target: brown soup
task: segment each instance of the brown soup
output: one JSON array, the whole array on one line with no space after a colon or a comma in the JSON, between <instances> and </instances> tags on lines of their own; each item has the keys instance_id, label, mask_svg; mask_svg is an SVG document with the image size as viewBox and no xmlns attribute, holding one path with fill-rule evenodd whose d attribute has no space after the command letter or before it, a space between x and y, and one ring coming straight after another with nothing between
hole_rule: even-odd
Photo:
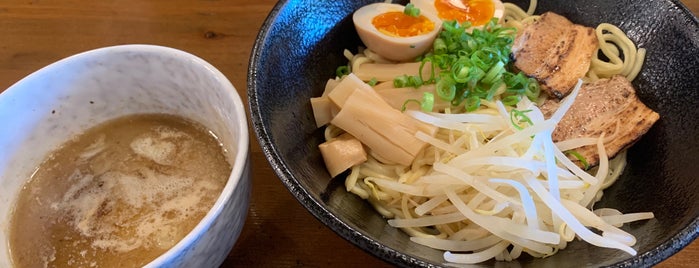
<instances>
[{"instance_id":1,"label":"brown soup","mask_svg":"<svg viewBox=\"0 0 699 268\"><path fill-rule=\"evenodd\" d=\"M225 157L219 141L203 127L186 119L169 115L150 114L126 116L101 124L70 140L48 156L24 186L16 202L10 224L10 249L15 267L140 267L151 261L173 246L195 227L216 201L232 169Z\"/></svg>"}]
</instances>

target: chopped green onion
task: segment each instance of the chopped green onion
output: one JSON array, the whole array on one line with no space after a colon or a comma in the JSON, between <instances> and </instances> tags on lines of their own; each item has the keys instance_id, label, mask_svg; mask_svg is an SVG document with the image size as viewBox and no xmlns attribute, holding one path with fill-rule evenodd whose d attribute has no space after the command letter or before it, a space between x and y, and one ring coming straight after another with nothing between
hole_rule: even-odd
<instances>
[{"instance_id":1,"label":"chopped green onion","mask_svg":"<svg viewBox=\"0 0 699 268\"><path fill-rule=\"evenodd\" d=\"M512 124L516 129L521 130L523 129L520 124L522 123L526 123L530 125L530 126L534 124L533 123L530 118L525 114L532 111L533 110L526 110L522 111L514 109L513 108L510 112L510 119Z\"/></svg>"},{"instance_id":2,"label":"chopped green onion","mask_svg":"<svg viewBox=\"0 0 699 268\"><path fill-rule=\"evenodd\" d=\"M480 102L481 98L477 96L474 95L467 98L466 99L465 105L466 111L471 112L477 110L480 106Z\"/></svg>"},{"instance_id":3,"label":"chopped green onion","mask_svg":"<svg viewBox=\"0 0 699 268\"><path fill-rule=\"evenodd\" d=\"M394 78L394 87L398 88L407 87L412 87L417 88L423 85L423 82L420 76L416 76L402 75L404 76L399 76Z\"/></svg>"},{"instance_id":4,"label":"chopped green onion","mask_svg":"<svg viewBox=\"0 0 699 268\"><path fill-rule=\"evenodd\" d=\"M421 102L416 99L409 99L405 101L401 107L401 111L405 111L407 109L407 105L412 102L416 103L421 106L422 105Z\"/></svg>"},{"instance_id":5,"label":"chopped green onion","mask_svg":"<svg viewBox=\"0 0 699 268\"><path fill-rule=\"evenodd\" d=\"M406 5L404 9L404 14L405 14L412 17L419 17L420 13L420 9L415 7L412 3L410 3Z\"/></svg>"},{"instance_id":6,"label":"chopped green onion","mask_svg":"<svg viewBox=\"0 0 699 268\"><path fill-rule=\"evenodd\" d=\"M463 83L467 82L470 76L469 77L469 72L470 66L468 66L468 61L460 61L455 63L452 67L452 78L458 83Z\"/></svg>"},{"instance_id":7,"label":"chopped green onion","mask_svg":"<svg viewBox=\"0 0 699 268\"><path fill-rule=\"evenodd\" d=\"M420 81L424 84L436 84L435 92L438 97L449 102L454 106L458 106L467 101L464 105L467 110L480 107L480 101L476 102L476 98L485 99L489 101L500 100L507 106L514 106L525 96L531 100L537 99L541 90L538 83L521 72L515 73L511 71L510 57L511 49L517 29L505 27L497 23L497 19L492 19L481 29L470 29L470 23L460 24L456 21L447 21L443 22L441 31L433 43L433 49L418 58L421 62L419 73ZM400 83L405 86L421 83L415 81L410 81L410 77L396 78L406 83ZM429 62L431 66L429 72L423 75L424 67Z\"/></svg>"},{"instance_id":8,"label":"chopped green onion","mask_svg":"<svg viewBox=\"0 0 699 268\"><path fill-rule=\"evenodd\" d=\"M411 86L415 88L417 88L423 85L423 83L422 79L418 76L409 76L408 78L409 86Z\"/></svg>"},{"instance_id":9,"label":"chopped green onion","mask_svg":"<svg viewBox=\"0 0 699 268\"><path fill-rule=\"evenodd\" d=\"M509 95L511 96L507 96L502 99L502 103L509 106L513 106L517 104L521 99L520 95Z\"/></svg>"},{"instance_id":10,"label":"chopped green onion","mask_svg":"<svg viewBox=\"0 0 699 268\"><path fill-rule=\"evenodd\" d=\"M580 161L583 166L583 167L585 170L589 169L590 165L589 164L583 156L576 151L574 150L565 151L567 152L565 153L573 156L579 161Z\"/></svg>"},{"instance_id":11,"label":"chopped green onion","mask_svg":"<svg viewBox=\"0 0 699 268\"><path fill-rule=\"evenodd\" d=\"M336 69L336 73L337 77L344 77L344 76L349 74L350 72L349 66L347 65L342 65L344 66L340 66Z\"/></svg>"},{"instance_id":12,"label":"chopped green onion","mask_svg":"<svg viewBox=\"0 0 699 268\"><path fill-rule=\"evenodd\" d=\"M490 51L488 51L484 49L480 50L478 50L472 53L470 58L472 63L481 69L489 69L489 67L493 65L492 64L494 58Z\"/></svg>"},{"instance_id":13,"label":"chopped green onion","mask_svg":"<svg viewBox=\"0 0 699 268\"><path fill-rule=\"evenodd\" d=\"M414 102L415 103L419 104L422 111L426 112L430 112L433 110L434 102L434 96L433 94L428 92L424 92L422 101L419 101L415 99L409 99L405 101L401 107L401 111L405 111L407 109L407 105Z\"/></svg>"},{"instance_id":14,"label":"chopped green onion","mask_svg":"<svg viewBox=\"0 0 699 268\"><path fill-rule=\"evenodd\" d=\"M408 80L408 76L406 75L401 76L395 77L393 81L394 87L398 88L407 87L405 86L409 83Z\"/></svg>"},{"instance_id":15,"label":"chopped green onion","mask_svg":"<svg viewBox=\"0 0 699 268\"><path fill-rule=\"evenodd\" d=\"M540 86L536 80L530 77L529 82L529 83L525 91L525 95L532 101L536 101L540 94Z\"/></svg>"},{"instance_id":16,"label":"chopped green onion","mask_svg":"<svg viewBox=\"0 0 699 268\"><path fill-rule=\"evenodd\" d=\"M426 112L430 112L433 110L434 104L434 94L433 94L429 92L424 92L423 96L423 100L421 104L421 107L422 111Z\"/></svg>"},{"instance_id":17,"label":"chopped green onion","mask_svg":"<svg viewBox=\"0 0 699 268\"><path fill-rule=\"evenodd\" d=\"M483 78L483 82L485 83L492 84L494 83L501 78L504 71L504 64L502 61L498 61L494 66L490 68L490 69Z\"/></svg>"},{"instance_id":18,"label":"chopped green onion","mask_svg":"<svg viewBox=\"0 0 699 268\"><path fill-rule=\"evenodd\" d=\"M436 38L433 43L433 49L436 55L437 54L443 54L447 53L447 48L446 44L444 40L440 38Z\"/></svg>"},{"instance_id":19,"label":"chopped green onion","mask_svg":"<svg viewBox=\"0 0 699 268\"><path fill-rule=\"evenodd\" d=\"M481 98L486 99L489 92L488 88L487 88L482 85L475 85L471 91L471 93Z\"/></svg>"},{"instance_id":20,"label":"chopped green onion","mask_svg":"<svg viewBox=\"0 0 699 268\"><path fill-rule=\"evenodd\" d=\"M440 98L446 101L450 101L453 100L456 94L456 89L455 85L452 80L446 79L442 79L436 83L436 89L435 89L437 93Z\"/></svg>"},{"instance_id":21,"label":"chopped green onion","mask_svg":"<svg viewBox=\"0 0 699 268\"><path fill-rule=\"evenodd\" d=\"M373 87L374 86L378 83L378 82L377 78L373 77L370 81L367 82L367 84Z\"/></svg>"},{"instance_id":22,"label":"chopped green onion","mask_svg":"<svg viewBox=\"0 0 699 268\"><path fill-rule=\"evenodd\" d=\"M470 80L472 80L475 82L479 81L480 80L485 76L485 72L480 68L476 66L471 66L469 70L470 74Z\"/></svg>"},{"instance_id":23,"label":"chopped green onion","mask_svg":"<svg viewBox=\"0 0 699 268\"><path fill-rule=\"evenodd\" d=\"M427 62L432 62L431 59L427 58L423 59L422 58L421 63L419 69L419 76L421 80L425 83L435 83L435 70L434 65L430 64L431 68L430 69L430 78L428 79L424 79L423 75L423 71L424 67Z\"/></svg>"},{"instance_id":24,"label":"chopped green onion","mask_svg":"<svg viewBox=\"0 0 699 268\"><path fill-rule=\"evenodd\" d=\"M502 86L503 82L501 81L497 81L493 84L492 84L489 90L485 99L489 101L492 101L493 98L498 91L498 89Z\"/></svg>"}]
</instances>

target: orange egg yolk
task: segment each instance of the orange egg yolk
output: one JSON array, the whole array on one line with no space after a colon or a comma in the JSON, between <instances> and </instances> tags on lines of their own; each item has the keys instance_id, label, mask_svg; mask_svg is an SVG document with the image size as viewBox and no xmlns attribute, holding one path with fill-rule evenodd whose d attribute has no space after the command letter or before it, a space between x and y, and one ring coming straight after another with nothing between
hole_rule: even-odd
<instances>
[{"instance_id":1,"label":"orange egg yolk","mask_svg":"<svg viewBox=\"0 0 699 268\"><path fill-rule=\"evenodd\" d=\"M428 33L434 29L434 23L426 17L421 15L417 17L408 16L402 12L396 12L386 12L374 17L372 20L372 24L381 32L389 36L402 37L410 37L417 36Z\"/></svg>"},{"instance_id":2,"label":"orange egg yolk","mask_svg":"<svg viewBox=\"0 0 699 268\"><path fill-rule=\"evenodd\" d=\"M494 15L495 7L491 0L459 0L463 4L463 8L455 5L448 0L435 0L434 5L438 13L438 16L443 20L457 20L460 24L466 21L470 21L472 26L477 26L486 24Z\"/></svg>"}]
</instances>

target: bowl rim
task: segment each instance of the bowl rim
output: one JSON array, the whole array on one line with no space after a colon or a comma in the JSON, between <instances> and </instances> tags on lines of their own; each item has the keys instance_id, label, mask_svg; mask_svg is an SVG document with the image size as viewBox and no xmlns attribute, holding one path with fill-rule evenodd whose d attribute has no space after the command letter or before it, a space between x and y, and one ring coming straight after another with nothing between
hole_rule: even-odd
<instances>
[{"instance_id":1,"label":"bowl rim","mask_svg":"<svg viewBox=\"0 0 699 268\"><path fill-rule=\"evenodd\" d=\"M291 0L280 0L275 5L264 21L256 37L249 60L247 79L247 94L251 121L257 139L267 160L278 177L284 185L303 207L307 209L314 217L341 237L368 253L388 263L403 266L435 267L435 264L399 251L371 238L365 233L350 226L341 220L331 211L324 206L322 200L316 199L301 185L291 172L274 145L260 115L261 111L257 92L260 76L258 76L257 67L260 63L265 48L264 41L268 39L272 27L279 15ZM650 267L670 257L688 245L699 236L699 215L679 232L654 248L640 254L607 266L605 267L634 267L639 266ZM694 28L699 29L699 19L679 0L663 0L681 11L681 15L689 19Z\"/></svg>"},{"instance_id":2,"label":"bowl rim","mask_svg":"<svg viewBox=\"0 0 699 268\"><path fill-rule=\"evenodd\" d=\"M193 244L208 231L213 224L220 216L224 208L229 202L242 180L249 160L249 135L247 119L245 107L237 90L227 77L219 70L214 66L205 60L195 55L185 51L169 47L154 45L123 45L112 47L121 49L138 51L142 52L164 54L173 58L180 58L209 72L210 74L220 85L224 95L233 102L234 112L237 116L237 120L232 124L239 130L237 138L234 145L236 149L235 158L228 161L232 161L232 169L224 187L213 205L206 214L189 233L176 244L165 252L143 267L163 267L180 256L183 250L187 250L189 246ZM244 210L248 210L247 205Z\"/></svg>"},{"instance_id":3,"label":"bowl rim","mask_svg":"<svg viewBox=\"0 0 699 268\"><path fill-rule=\"evenodd\" d=\"M60 59L33 72L16 82L1 93L0 97L23 93L18 91L21 85L45 73L52 72L74 62L83 61L102 57L117 53L133 52L138 53L164 56L171 59L179 59L206 71L222 86L224 96L232 100L235 109L234 113L239 115L234 125L240 130L236 145L235 159L229 159L233 163L231 172L226 183L215 202L194 228L190 231L172 247L145 265L145 267L162 267L181 255L181 251L185 250L205 233L222 212L224 207L229 201L240 182L247 164L249 151L249 135L245 108L240 96L235 88L225 75L212 65L201 58L185 51L165 46L146 44L124 44L93 49L82 52Z\"/></svg>"}]
</instances>

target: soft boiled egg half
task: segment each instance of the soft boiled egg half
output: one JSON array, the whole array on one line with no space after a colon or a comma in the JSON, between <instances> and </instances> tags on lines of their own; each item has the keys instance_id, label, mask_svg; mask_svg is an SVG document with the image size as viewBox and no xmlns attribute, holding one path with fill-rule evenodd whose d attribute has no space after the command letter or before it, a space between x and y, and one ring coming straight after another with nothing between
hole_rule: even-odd
<instances>
[{"instance_id":1,"label":"soft boiled egg half","mask_svg":"<svg viewBox=\"0 0 699 268\"><path fill-rule=\"evenodd\" d=\"M396 61L406 61L414 59L429 49L441 28L442 22L434 13L420 12L419 16L411 16L404 13L405 6L397 4L385 3L374 3L362 7L353 13L353 21L358 34L365 46L385 58Z\"/></svg>"},{"instance_id":2,"label":"soft boiled egg half","mask_svg":"<svg viewBox=\"0 0 699 268\"><path fill-rule=\"evenodd\" d=\"M499 0L411 0L410 2L424 13L429 13L436 14L442 21L457 21L462 24L466 21L471 22L471 26L476 27L484 25L493 17L500 19L504 16L504 4Z\"/></svg>"}]
</instances>

